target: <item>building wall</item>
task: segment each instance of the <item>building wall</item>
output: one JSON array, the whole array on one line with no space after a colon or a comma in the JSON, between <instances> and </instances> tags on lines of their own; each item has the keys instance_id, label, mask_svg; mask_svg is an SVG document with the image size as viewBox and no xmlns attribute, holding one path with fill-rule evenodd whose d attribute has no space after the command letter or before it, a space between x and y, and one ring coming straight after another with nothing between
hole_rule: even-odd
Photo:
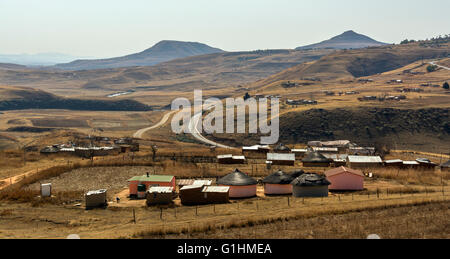
<instances>
[{"instance_id":1,"label":"building wall","mask_svg":"<svg viewBox=\"0 0 450 259\"><path fill-rule=\"evenodd\" d=\"M142 183L146 185L146 190L148 190L150 186L154 185L163 186L174 187L172 188L176 189L175 181L175 177L173 177L171 182L159 182L147 181L143 182L137 181L130 181L129 184L129 191L130 195L137 195L137 187L139 183Z\"/></svg>"},{"instance_id":2,"label":"building wall","mask_svg":"<svg viewBox=\"0 0 450 259\"><path fill-rule=\"evenodd\" d=\"M328 195L328 186L324 185L322 186L293 186L293 196L296 197L327 197Z\"/></svg>"},{"instance_id":3,"label":"building wall","mask_svg":"<svg viewBox=\"0 0 450 259\"><path fill-rule=\"evenodd\" d=\"M354 168L375 168L380 167L383 165L380 163L353 163L355 162L351 163L349 161L349 167Z\"/></svg>"},{"instance_id":4,"label":"building wall","mask_svg":"<svg viewBox=\"0 0 450 259\"><path fill-rule=\"evenodd\" d=\"M104 193L90 195L85 197L86 201L86 207L88 208L99 207L105 205L106 201L106 192Z\"/></svg>"},{"instance_id":5,"label":"building wall","mask_svg":"<svg viewBox=\"0 0 450 259\"><path fill-rule=\"evenodd\" d=\"M363 190L364 188L364 177L353 174L346 172L328 177L327 177L327 178L331 183L332 184L328 187L329 189L330 190Z\"/></svg>"},{"instance_id":6,"label":"building wall","mask_svg":"<svg viewBox=\"0 0 450 259\"><path fill-rule=\"evenodd\" d=\"M172 201L174 195L172 194L174 193L147 193L147 204L148 206L152 205L161 204L170 204Z\"/></svg>"},{"instance_id":7,"label":"building wall","mask_svg":"<svg viewBox=\"0 0 450 259\"><path fill-rule=\"evenodd\" d=\"M264 187L264 193L267 194L292 194L292 185L290 184L265 184Z\"/></svg>"},{"instance_id":8,"label":"building wall","mask_svg":"<svg viewBox=\"0 0 450 259\"><path fill-rule=\"evenodd\" d=\"M232 198L241 198L252 197L256 196L256 185L240 186L235 186L223 185L219 185L222 186L228 186L230 187L229 192L229 197Z\"/></svg>"},{"instance_id":9,"label":"building wall","mask_svg":"<svg viewBox=\"0 0 450 259\"><path fill-rule=\"evenodd\" d=\"M293 166L295 165L295 161L278 160L277 160L268 160L272 162L272 165L284 165Z\"/></svg>"},{"instance_id":10,"label":"building wall","mask_svg":"<svg viewBox=\"0 0 450 259\"><path fill-rule=\"evenodd\" d=\"M303 166L306 167L329 167L330 163L319 163L307 162L303 162Z\"/></svg>"}]
</instances>

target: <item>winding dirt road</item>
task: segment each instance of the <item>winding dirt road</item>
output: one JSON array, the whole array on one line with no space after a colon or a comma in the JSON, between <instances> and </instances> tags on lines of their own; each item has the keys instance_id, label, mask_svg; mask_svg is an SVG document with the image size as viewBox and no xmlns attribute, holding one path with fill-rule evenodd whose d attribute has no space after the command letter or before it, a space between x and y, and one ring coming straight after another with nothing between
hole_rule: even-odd
<instances>
[{"instance_id":1,"label":"winding dirt road","mask_svg":"<svg viewBox=\"0 0 450 259\"><path fill-rule=\"evenodd\" d=\"M165 124L171 115L175 113L177 111L171 111L167 113L166 113L158 123L150 127L144 128L137 131L133 134L133 138L142 138L143 134L144 134L148 131L159 127Z\"/></svg>"}]
</instances>

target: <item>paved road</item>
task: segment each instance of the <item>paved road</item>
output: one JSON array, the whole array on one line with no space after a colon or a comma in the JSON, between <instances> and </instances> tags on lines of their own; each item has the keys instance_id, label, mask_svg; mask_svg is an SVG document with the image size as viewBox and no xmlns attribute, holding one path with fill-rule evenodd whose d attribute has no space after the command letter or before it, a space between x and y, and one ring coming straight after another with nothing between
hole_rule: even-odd
<instances>
[{"instance_id":1,"label":"paved road","mask_svg":"<svg viewBox=\"0 0 450 259\"><path fill-rule=\"evenodd\" d=\"M434 65L438 67L443 69L450 70L450 68L440 65L439 65L435 63L437 61L433 61L429 62L429 64Z\"/></svg>"},{"instance_id":2,"label":"paved road","mask_svg":"<svg viewBox=\"0 0 450 259\"><path fill-rule=\"evenodd\" d=\"M166 113L158 123L150 127L144 128L137 131L133 134L133 137L136 138L142 138L143 134L150 130L157 128L165 124L171 115L177 111L171 111L167 113Z\"/></svg>"},{"instance_id":3,"label":"paved road","mask_svg":"<svg viewBox=\"0 0 450 259\"><path fill-rule=\"evenodd\" d=\"M234 147L227 146L213 141L208 139L201 135L201 134L198 129L198 126L201 121L202 111L198 113L194 114L189 122L188 127L189 131L192 135L193 137L202 142L209 145L216 146L222 148L230 149L234 149ZM204 107L206 109L212 106L213 104L214 103L206 104L205 102Z\"/></svg>"}]
</instances>

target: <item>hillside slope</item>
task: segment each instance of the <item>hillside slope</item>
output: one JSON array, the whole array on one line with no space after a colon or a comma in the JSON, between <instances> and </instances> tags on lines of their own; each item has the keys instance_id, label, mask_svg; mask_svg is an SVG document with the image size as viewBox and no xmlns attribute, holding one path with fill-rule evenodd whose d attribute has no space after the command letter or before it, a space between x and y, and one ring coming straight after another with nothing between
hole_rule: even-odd
<instances>
[{"instance_id":1,"label":"hillside slope","mask_svg":"<svg viewBox=\"0 0 450 259\"><path fill-rule=\"evenodd\" d=\"M328 40L323 41L319 43L309 45L296 48L297 50L314 49L354 49L370 47L387 45L387 43L380 42L373 39L369 37L355 32L351 30L343 33Z\"/></svg>"},{"instance_id":2,"label":"hillside slope","mask_svg":"<svg viewBox=\"0 0 450 259\"><path fill-rule=\"evenodd\" d=\"M223 88L251 82L261 79L302 63L316 60L332 52L332 50L297 51L291 50L266 50L262 51L236 52L215 53L206 55L187 57L166 62L151 66L91 70L75 71L67 71L30 69L26 71L18 70L0 70L0 84L38 88L43 90L62 95L77 96L81 94L80 90L90 91L96 94L103 94L132 89L140 91L161 90L173 90L182 91L196 88L209 89ZM83 93L89 95L88 91Z\"/></svg>"},{"instance_id":3,"label":"hillside slope","mask_svg":"<svg viewBox=\"0 0 450 259\"><path fill-rule=\"evenodd\" d=\"M5 110L39 109L56 109L79 110L102 111L145 111L152 109L148 106L133 100L122 99L116 101L108 100L64 98L39 90L29 88L17 87L0 87L0 111Z\"/></svg>"},{"instance_id":4,"label":"hillside slope","mask_svg":"<svg viewBox=\"0 0 450 259\"><path fill-rule=\"evenodd\" d=\"M421 46L417 44L376 47L352 50L341 50L323 57L317 61L306 64L302 64L292 67L258 82L252 85L254 87L259 87L282 80L301 80L307 78L313 78L323 80L350 79L372 75L396 69L421 59L432 59L446 57L450 54L450 44L448 44L433 48Z\"/></svg>"},{"instance_id":5,"label":"hillside slope","mask_svg":"<svg viewBox=\"0 0 450 259\"><path fill-rule=\"evenodd\" d=\"M194 42L170 41L166 40L158 43L152 47L141 52L120 57L106 59L88 60L78 60L68 63L62 64L58 64L54 67L61 69L70 70L82 70L95 69L112 68L138 66L149 66L178 58L224 52L223 50L211 47L205 44Z\"/></svg>"}]
</instances>

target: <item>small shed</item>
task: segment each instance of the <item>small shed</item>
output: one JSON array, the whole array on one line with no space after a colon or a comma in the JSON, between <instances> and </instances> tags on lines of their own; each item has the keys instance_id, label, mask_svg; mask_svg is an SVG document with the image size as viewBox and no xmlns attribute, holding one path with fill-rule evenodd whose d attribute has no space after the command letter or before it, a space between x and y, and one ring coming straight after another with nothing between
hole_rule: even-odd
<instances>
[{"instance_id":1,"label":"small shed","mask_svg":"<svg viewBox=\"0 0 450 259\"><path fill-rule=\"evenodd\" d=\"M107 190L105 189L99 189L101 190L88 191L85 195L86 209L94 208L98 207L102 207L107 206Z\"/></svg>"},{"instance_id":2,"label":"small shed","mask_svg":"<svg viewBox=\"0 0 450 259\"><path fill-rule=\"evenodd\" d=\"M230 187L222 186L204 186L202 191L207 202L207 203L212 204L228 203L229 201L229 193Z\"/></svg>"},{"instance_id":3,"label":"small shed","mask_svg":"<svg viewBox=\"0 0 450 259\"><path fill-rule=\"evenodd\" d=\"M217 158L217 162L220 164L244 164L245 162L245 156L235 156L231 154L227 154L223 155L218 155Z\"/></svg>"},{"instance_id":4,"label":"small shed","mask_svg":"<svg viewBox=\"0 0 450 259\"><path fill-rule=\"evenodd\" d=\"M380 156L359 156L349 155L347 159L348 165L349 167L354 168L364 168L379 167L383 165L383 164L382 160Z\"/></svg>"},{"instance_id":5,"label":"small shed","mask_svg":"<svg viewBox=\"0 0 450 259\"><path fill-rule=\"evenodd\" d=\"M448 172L450 171L450 160L448 160L448 161L440 165L441 171Z\"/></svg>"},{"instance_id":6,"label":"small shed","mask_svg":"<svg viewBox=\"0 0 450 259\"><path fill-rule=\"evenodd\" d=\"M248 157L264 157L266 153L267 153L270 151L270 147L267 145L255 145L253 146L246 146L242 147L242 154Z\"/></svg>"},{"instance_id":7,"label":"small shed","mask_svg":"<svg viewBox=\"0 0 450 259\"><path fill-rule=\"evenodd\" d=\"M279 153L290 153L291 151L291 149L286 146L282 143L280 143L274 148L274 152Z\"/></svg>"},{"instance_id":8,"label":"small shed","mask_svg":"<svg viewBox=\"0 0 450 259\"><path fill-rule=\"evenodd\" d=\"M295 158L298 159L305 157L303 156L309 151L306 149L291 149L291 152L295 154Z\"/></svg>"},{"instance_id":9,"label":"small shed","mask_svg":"<svg viewBox=\"0 0 450 259\"><path fill-rule=\"evenodd\" d=\"M311 151L307 153L306 153L304 158L302 160L303 166L306 167L329 167L332 160L328 158L316 151Z\"/></svg>"},{"instance_id":10,"label":"small shed","mask_svg":"<svg viewBox=\"0 0 450 259\"><path fill-rule=\"evenodd\" d=\"M229 193L230 187L226 186L209 186L193 185L185 186L180 189L180 197L182 205L198 205L218 203L225 203L229 202Z\"/></svg>"},{"instance_id":11,"label":"small shed","mask_svg":"<svg viewBox=\"0 0 450 259\"><path fill-rule=\"evenodd\" d=\"M341 167L332 169L325 172L326 177L331 184L328 189L330 190L351 191L364 190L364 175L361 171L352 169L342 166Z\"/></svg>"},{"instance_id":12,"label":"small shed","mask_svg":"<svg viewBox=\"0 0 450 259\"><path fill-rule=\"evenodd\" d=\"M305 173L300 176L294 179L291 184L293 185L293 197L328 197L328 186L330 183L326 178L315 173Z\"/></svg>"},{"instance_id":13,"label":"small shed","mask_svg":"<svg viewBox=\"0 0 450 259\"><path fill-rule=\"evenodd\" d=\"M235 169L233 172L219 179L216 183L220 186L226 186L230 187L229 192L229 198L243 198L252 197L256 196L256 191L257 181L253 178L242 172L238 169Z\"/></svg>"},{"instance_id":14,"label":"small shed","mask_svg":"<svg viewBox=\"0 0 450 259\"><path fill-rule=\"evenodd\" d=\"M283 165L294 166L295 164L295 154L291 153L267 153L267 161L272 162L271 164L274 165Z\"/></svg>"},{"instance_id":15,"label":"small shed","mask_svg":"<svg viewBox=\"0 0 450 259\"><path fill-rule=\"evenodd\" d=\"M41 197L50 197L52 192L52 184L50 183L40 184L40 189Z\"/></svg>"},{"instance_id":16,"label":"small shed","mask_svg":"<svg viewBox=\"0 0 450 259\"><path fill-rule=\"evenodd\" d=\"M264 185L264 193L268 195L292 194L292 185L290 184L295 178L290 174L288 174L280 170L278 171L273 173L263 179L262 182Z\"/></svg>"},{"instance_id":17,"label":"small shed","mask_svg":"<svg viewBox=\"0 0 450 259\"><path fill-rule=\"evenodd\" d=\"M415 160L419 163L419 167L420 169L431 170L436 169L434 168L438 165L437 164L431 161L427 158L419 158Z\"/></svg>"},{"instance_id":18,"label":"small shed","mask_svg":"<svg viewBox=\"0 0 450 259\"><path fill-rule=\"evenodd\" d=\"M332 165L335 167L346 166L347 162L347 159L348 155L346 154L323 154L325 157L332 160Z\"/></svg>"},{"instance_id":19,"label":"small shed","mask_svg":"<svg viewBox=\"0 0 450 259\"><path fill-rule=\"evenodd\" d=\"M418 169L420 165L417 161L403 161L402 163L402 167L400 168L407 169Z\"/></svg>"},{"instance_id":20,"label":"small shed","mask_svg":"<svg viewBox=\"0 0 450 259\"><path fill-rule=\"evenodd\" d=\"M155 186L167 186L171 187L176 188L175 181L176 181L174 176L168 175L151 175L147 173L146 175L138 176L133 177L128 180L130 197L136 197L138 193L138 185L143 184L144 184L146 188L144 189L148 190L150 187Z\"/></svg>"},{"instance_id":21,"label":"small shed","mask_svg":"<svg viewBox=\"0 0 450 259\"><path fill-rule=\"evenodd\" d=\"M164 187L158 186L152 186L147 192L147 200L146 202L148 206L160 204L168 204L172 203L176 195L173 187L163 186Z\"/></svg>"},{"instance_id":22,"label":"small shed","mask_svg":"<svg viewBox=\"0 0 450 259\"><path fill-rule=\"evenodd\" d=\"M404 163L403 160L399 159L393 159L391 160L385 160L384 162L384 166L389 167L394 167L399 168L403 167Z\"/></svg>"}]
</instances>

